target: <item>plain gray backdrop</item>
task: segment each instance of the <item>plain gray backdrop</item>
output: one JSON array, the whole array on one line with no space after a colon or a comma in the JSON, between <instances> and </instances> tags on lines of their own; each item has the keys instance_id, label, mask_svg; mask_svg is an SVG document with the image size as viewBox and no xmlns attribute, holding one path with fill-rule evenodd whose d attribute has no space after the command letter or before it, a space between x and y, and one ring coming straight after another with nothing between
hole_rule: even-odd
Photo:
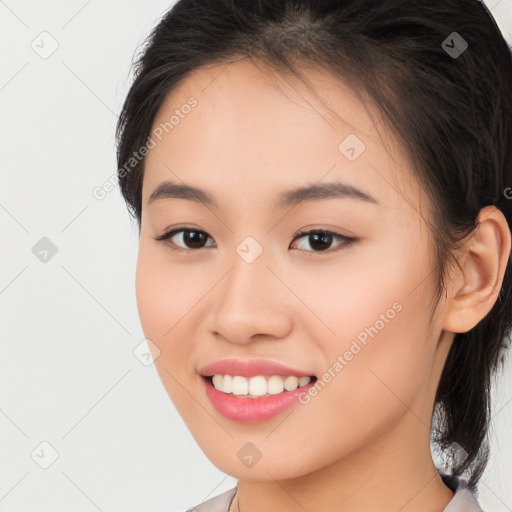
<instances>
[{"instance_id":1,"label":"plain gray backdrop","mask_svg":"<svg viewBox=\"0 0 512 512\"><path fill-rule=\"evenodd\" d=\"M131 65L135 52L173 1L81 0L64 1L0 0L0 39L2 51L0 74L1 129L0 140L2 182L0 196L0 511L167 511L184 510L234 486L237 481L218 470L199 449L165 392L153 365L144 358L145 345L136 307L134 285L138 235L116 185L101 201L92 192L116 174L114 135L115 123L132 78ZM491 435L492 458L480 485L480 500L485 510L496 512L512 511L512 357L494 395ZM487 3L508 41L512 43L512 0L493 0Z\"/></svg>"}]
</instances>

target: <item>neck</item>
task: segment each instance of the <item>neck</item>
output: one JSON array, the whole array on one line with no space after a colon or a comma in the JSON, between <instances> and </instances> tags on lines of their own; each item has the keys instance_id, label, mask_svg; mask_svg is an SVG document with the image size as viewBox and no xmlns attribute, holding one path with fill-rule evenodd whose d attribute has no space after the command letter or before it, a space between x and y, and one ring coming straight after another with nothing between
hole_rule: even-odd
<instances>
[{"instance_id":1,"label":"neck","mask_svg":"<svg viewBox=\"0 0 512 512\"><path fill-rule=\"evenodd\" d=\"M239 480L237 492L229 512L255 512L263 510L278 510L282 512L299 512L319 510L323 512L398 512L442 512L453 497L453 492L443 482L431 458L429 430L410 410L404 416L392 435L383 435L370 444L317 471L291 479L261 481Z\"/></svg>"}]
</instances>

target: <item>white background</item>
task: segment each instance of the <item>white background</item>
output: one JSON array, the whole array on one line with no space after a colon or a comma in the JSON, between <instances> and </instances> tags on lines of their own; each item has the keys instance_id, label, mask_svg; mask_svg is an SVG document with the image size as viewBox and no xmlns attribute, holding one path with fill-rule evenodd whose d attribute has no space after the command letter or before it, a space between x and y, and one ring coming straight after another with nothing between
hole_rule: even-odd
<instances>
[{"instance_id":1,"label":"white background","mask_svg":"<svg viewBox=\"0 0 512 512\"><path fill-rule=\"evenodd\" d=\"M180 511L234 486L236 482L213 466L195 443L162 386L153 366L144 366L132 353L143 338L135 301L134 278L138 237L117 187L102 202L94 198L91 191L116 173L114 134L116 118L131 82L130 67L134 53L172 1L65 1L0 0L0 100L1 104L0 143L2 181L0 188L0 511ZM491 435L493 455L480 487L480 500L486 511L512 511L512 356L495 398ZM512 0L494 0L487 2L508 40L512 42ZM57 247L57 253L45 263L36 258L31 249L44 236ZM46 37L45 48L51 48L49 36L38 36L46 30L58 44L58 50L45 60L30 47ZM55 462L45 470L35 461L48 464L53 450L41 442L47 441L59 455Z\"/></svg>"}]
</instances>

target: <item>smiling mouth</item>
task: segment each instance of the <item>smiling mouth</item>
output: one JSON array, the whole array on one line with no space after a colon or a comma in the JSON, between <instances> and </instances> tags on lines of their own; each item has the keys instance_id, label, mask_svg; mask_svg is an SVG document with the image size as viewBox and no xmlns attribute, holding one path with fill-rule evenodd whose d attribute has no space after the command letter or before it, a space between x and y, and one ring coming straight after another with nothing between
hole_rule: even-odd
<instances>
[{"instance_id":1,"label":"smiling mouth","mask_svg":"<svg viewBox=\"0 0 512 512\"><path fill-rule=\"evenodd\" d=\"M249 398L254 398L254 399L287 393L316 382L317 376L298 377L289 375L287 376L279 375L265 376L261 375L252 377L248 377L236 375L225 375L218 374L209 376L201 376L207 383L218 391L230 396Z\"/></svg>"}]
</instances>

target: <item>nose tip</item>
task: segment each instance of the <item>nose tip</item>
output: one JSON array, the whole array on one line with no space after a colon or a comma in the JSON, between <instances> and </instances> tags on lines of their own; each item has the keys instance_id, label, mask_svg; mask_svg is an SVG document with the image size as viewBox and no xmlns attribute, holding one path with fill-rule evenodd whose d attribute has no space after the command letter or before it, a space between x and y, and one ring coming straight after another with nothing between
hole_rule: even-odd
<instances>
[{"instance_id":1,"label":"nose tip","mask_svg":"<svg viewBox=\"0 0 512 512\"><path fill-rule=\"evenodd\" d=\"M244 344L249 343L260 337L281 338L286 336L292 327L293 322L284 295L286 288L282 285L262 259L258 258L251 263L247 263L244 258L240 257L219 285L214 302L214 308L212 332L231 342ZM248 253L254 254L252 241L247 240Z\"/></svg>"}]
</instances>

